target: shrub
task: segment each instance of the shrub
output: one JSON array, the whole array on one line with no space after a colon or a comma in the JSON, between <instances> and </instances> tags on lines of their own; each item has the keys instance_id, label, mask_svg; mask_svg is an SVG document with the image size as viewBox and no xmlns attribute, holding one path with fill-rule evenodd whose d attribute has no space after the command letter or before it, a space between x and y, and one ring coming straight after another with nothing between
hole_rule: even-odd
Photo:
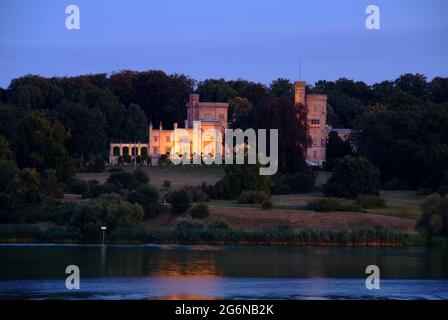
<instances>
[{"instance_id":1,"label":"shrub","mask_svg":"<svg viewBox=\"0 0 448 320\"><path fill-rule=\"evenodd\" d=\"M421 218L417 223L417 230L424 236L429 239L439 236L448 236L448 195L443 198L437 193L433 193L426 198L421 206L422 214Z\"/></svg>"},{"instance_id":2,"label":"shrub","mask_svg":"<svg viewBox=\"0 0 448 320\"><path fill-rule=\"evenodd\" d=\"M299 172L291 175L289 174L280 174L273 177L271 188L271 192L274 194L304 193L312 191L314 187L315 183L315 178L313 173L303 173Z\"/></svg>"},{"instance_id":3,"label":"shrub","mask_svg":"<svg viewBox=\"0 0 448 320\"><path fill-rule=\"evenodd\" d=\"M176 190L178 191L173 191L168 197L169 201L171 204L171 211L177 214L181 214L183 213L190 208L190 201L188 195L188 193L184 190Z\"/></svg>"},{"instance_id":4,"label":"shrub","mask_svg":"<svg viewBox=\"0 0 448 320\"><path fill-rule=\"evenodd\" d=\"M207 205L203 204L199 204L199 205L194 206L191 211L191 216L194 218L198 219L202 219L208 216L209 214L209 210Z\"/></svg>"},{"instance_id":5,"label":"shrub","mask_svg":"<svg viewBox=\"0 0 448 320\"><path fill-rule=\"evenodd\" d=\"M268 200L270 198L269 197L265 192L261 191L242 191L238 198L238 202L244 204L260 204Z\"/></svg>"},{"instance_id":6,"label":"shrub","mask_svg":"<svg viewBox=\"0 0 448 320\"><path fill-rule=\"evenodd\" d=\"M147 184L149 181L149 177L147 173L144 169L140 168L137 168L134 172L134 176L138 183L143 184Z\"/></svg>"},{"instance_id":7,"label":"shrub","mask_svg":"<svg viewBox=\"0 0 448 320\"><path fill-rule=\"evenodd\" d=\"M171 186L171 182L169 180L165 180L163 183L163 188L165 189L169 189Z\"/></svg>"},{"instance_id":8,"label":"shrub","mask_svg":"<svg viewBox=\"0 0 448 320\"><path fill-rule=\"evenodd\" d=\"M52 226L54 227L50 227L43 231L40 238L45 241L67 241L74 240L78 237L77 236L74 230L68 227L64 226Z\"/></svg>"},{"instance_id":9,"label":"shrub","mask_svg":"<svg viewBox=\"0 0 448 320\"><path fill-rule=\"evenodd\" d=\"M304 193L312 191L314 187L315 183L315 178L312 173L301 173L299 172L294 174L289 178L289 182L291 186L292 191L296 193Z\"/></svg>"},{"instance_id":10,"label":"shrub","mask_svg":"<svg viewBox=\"0 0 448 320\"><path fill-rule=\"evenodd\" d=\"M206 193L202 192L202 188L197 186L186 186L182 189L186 191L189 197L190 202L206 202L209 200L209 196Z\"/></svg>"},{"instance_id":11,"label":"shrub","mask_svg":"<svg viewBox=\"0 0 448 320\"><path fill-rule=\"evenodd\" d=\"M10 160L1 160L0 158L0 192L5 191L11 181L13 181L15 176L19 173L19 168L18 170L17 165L14 161Z\"/></svg>"},{"instance_id":12,"label":"shrub","mask_svg":"<svg viewBox=\"0 0 448 320\"><path fill-rule=\"evenodd\" d=\"M204 228L204 225L199 221L190 217L186 218L180 218L177 220L176 225L174 230L176 238L183 240L195 240L200 239L200 234Z\"/></svg>"},{"instance_id":13,"label":"shrub","mask_svg":"<svg viewBox=\"0 0 448 320\"><path fill-rule=\"evenodd\" d=\"M309 210L312 210L320 212L339 211L359 211L362 209L357 205L353 204L345 203L341 200L336 198L324 198L320 199L313 200L308 202L305 208Z\"/></svg>"},{"instance_id":14,"label":"shrub","mask_svg":"<svg viewBox=\"0 0 448 320\"><path fill-rule=\"evenodd\" d=\"M359 195L356 200L356 204L363 208L367 209L376 208L381 208L386 207L386 199L382 197L375 195Z\"/></svg>"},{"instance_id":15,"label":"shrub","mask_svg":"<svg viewBox=\"0 0 448 320\"><path fill-rule=\"evenodd\" d=\"M273 205L271 201L266 201L262 203L262 209L266 209L264 210L270 209L274 206Z\"/></svg>"},{"instance_id":16,"label":"shrub","mask_svg":"<svg viewBox=\"0 0 448 320\"><path fill-rule=\"evenodd\" d=\"M87 167L87 171L90 172L97 172L95 173L104 172L105 170L105 162L102 156L100 155L96 156L95 156L93 160L88 163Z\"/></svg>"},{"instance_id":17,"label":"shrub","mask_svg":"<svg viewBox=\"0 0 448 320\"><path fill-rule=\"evenodd\" d=\"M70 219L69 225L74 229L81 239L97 239L100 234L100 226L105 225L111 231L119 227L131 227L139 225L143 218L143 210L141 206L137 204L132 204L124 200L121 196L114 194L103 195L96 199L87 201L82 203L76 207L74 212Z\"/></svg>"},{"instance_id":18,"label":"shrub","mask_svg":"<svg viewBox=\"0 0 448 320\"><path fill-rule=\"evenodd\" d=\"M229 225L225 220L217 218L218 219L214 219L208 226L208 229L215 230L225 230L230 229L230 227Z\"/></svg>"},{"instance_id":19,"label":"shrub","mask_svg":"<svg viewBox=\"0 0 448 320\"><path fill-rule=\"evenodd\" d=\"M129 193L129 194L127 198L128 201L132 203L137 203L143 206L154 202L158 202L159 198L159 193L157 189L156 188L149 185L144 185Z\"/></svg>"},{"instance_id":20,"label":"shrub","mask_svg":"<svg viewBox=\"0 0 448 320\"><path fill-rule=\"evenodd\" d=\"M74 180L69 186L69 192L75 194L82 195L88 192L88 183L85 181L77 179L78 180Z\"/></svg>"},{"instance_id":21,"label":"shrub","mask_svg":"<svg viewBox=\"0 0 448 320\"><path fill-rule=\"evenodd\" d=\"M383 184L383 190L391 190L389 191L398 190L405 190L409 189L409 185L405 182L399 179L395 178L394 178Z\"/></svg>"},{"instance_id":22,"label":"shrub","mask_svg":"<svg viewBox=\"0 0 448 320\"><path fill-rule=\"evenodd\" d=\"M279 175L275 175L272 179L272 184L270 189L273 195L274 194L288 194L292 193L292 191L290 183L290 176L286 174L277 174Z\"/></svg>"},{"instance_id":23,"label":"shrub","mask_svg":"<svg viewBox=\"0 0 448 320\"><path fill-rule=\"evenodd\" d=\"M70 220L71 217L75 210L78 205L74 203L62 203L53 199L48 199L42 203L38 209L38 221L48 221L53 222L59 224L67 224Z\"/></svg>"},{"instance_id":24,"label":"shrub","mask_svg":"<svg viewBox=\"0 0 448 320\"><path fill-rule=\"evenodd\" d=\"M345 157L336 160L334 163L332 175L328 181L328 183L324 185L324 192L326 196L354 198L361 194L370 194L379 195L379 170L366 159L362 157L345 156Z\"/></svg>"},{"instance_id":25,"label":"shrub","mask_svg":"<svg viewBox=\"0 0 448 320\"><path fill-rule=\"evenodd\" d=\"M266 193L270 193L270 183L271 181L270 176L260 175L259 171L260 167L259 165L254 165L245 164L243 165L230 165L225 167L225 177L215 185L216 193L217 197L225 199L236 199L240 193L245 190L263 191Z\"/></svg>"},{"instance_id":26,"label":"shrub","mask_svg":"<svg viewBox=\"0 0 448 320\"><path fill-rule=\"evenodd\" d=\"M39 228L34 225L22 224L18 225L0 224L0 240L12 240L16 239L20 240L29 239L37 239L41 236L41 232Z\"/></svg>"},{"instance_id":27,"label":"shrub","mask_svg":"<svg viewBox=\"0 0 448 320\"><path fill-rule=\"evenodd\" d=\"M143 207L145 218L149 218L154 217L162 213L167 212L167 208L162 204L158 202L153 202L141 207Z\"/></svg>"},{"instance_id":28,"label":"shrub","mask_svg":"<svg viewBox=\"0 0 448 320\"><path fill-rule=\"evenodd\" d=\"M134 175L130 173L126 172L114 172L107 178L107 183L117 185L125 189L132 190L136 189L139 185L140 183Z\"/></svg>"}]
</instances>

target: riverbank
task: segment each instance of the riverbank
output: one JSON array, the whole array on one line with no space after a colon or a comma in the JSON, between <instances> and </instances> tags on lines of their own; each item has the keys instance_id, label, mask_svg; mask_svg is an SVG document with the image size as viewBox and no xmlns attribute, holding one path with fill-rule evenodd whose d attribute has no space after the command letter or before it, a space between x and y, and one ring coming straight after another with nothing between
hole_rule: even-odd
<instances>
[{"instance_id":1,"label":"riverbank","mask_svg":"<svg viewBox=\"0 0 448 320\"><path fill-rule=\"evenodd\" d=\"M261 245L282 246L286 245L299 246L335 246L358 247L392 247L415 246L425 246L429 245L428 241L419 235L399 232L380 228L372 229L362 229L349 231L343 230L295 230L289 227L281 227L273 229L249 230L234 229L227 227L219 228L211 226L206 227L187 221L174 229L148 229L144 227L126 228L118 228L107 234L106 243L111 244L144 244L148 243L161 244L210 245ZM44 243L67 244L94 244L101 243L101 238L81 238L68 228L59 226L42 229L35 225L0 225L0 243ZM448 239L442 238L433 239L432 245L448 247Z\"/></svg>"}]
</instances>

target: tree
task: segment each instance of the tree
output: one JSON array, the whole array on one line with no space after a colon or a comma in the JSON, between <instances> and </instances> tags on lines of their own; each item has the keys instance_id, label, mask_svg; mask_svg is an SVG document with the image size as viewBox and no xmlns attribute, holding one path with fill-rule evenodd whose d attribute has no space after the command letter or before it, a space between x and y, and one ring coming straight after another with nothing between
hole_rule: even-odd
<instances>
[{"instance_id":1,"label":"tree","mask_svg":"<svg viewBox=\"0 0 448 320\"><path fill-rule=\"evenodd\" d=\"M187 191L180 189L182 190L177 190L172 192L169 196L168 199L171 205L171 211L177 214L181 214L183 213L191 207L190 202Z\"/></svg>"},{"instance_id":2,"label":"tree","mask_svg":"<svg viewBox=\"0 0 448 320\"><path fill-rule=\"evenodd\" d=\"M425 75L418 74L405 74L401 76L395 80L395 86L403 91L412 95L419 98L423 96L426 92L427 84Z\"/></svg>"},{"instance_id":3,"label":"tree","mask_svg":"<svg viewBox=\"0 0 448 320\"><path fill-rule=\"evenodd\" d=\"M355 198L359 195L364 194L379 194L379 187L380 183L379 178L379 170L371 164L368 160L362 157L346 156L335 161L334 163L332 175L328 181L324 186L324 192L326 196L344 197L351 198Z\"/></svg>"},{"instance_id":4,"label":"tree","mask_svg":"<svg viewBox=\"0 0 448 320\"><path fill-rule=\"evenodd\" d=\"M10 149L9 144L5 137L4 137L0 135L0 160L6 160L11 158L12 157L12 153Z\"/></svg>"},{"instance_id":5,"label":"tree","mask_svg":"<svg viewBox=\"0 0 448 320\"><path fill-rule=\"evenodd\" d=\"M274 97L284 97L288 98L292 100L294 99L294 84L292 83L287 79L282 78L278 78L278 79L271 82L269 89L270 94Z\"/></svg>"},{"instance_id":6,"label":"tree","mask_svg":"<svg viewBox=\"0 0 448 320\"><path fill-rule=\"evenodd\" d=\"M432 238L438 236L448 236L448 195L443 198L437 193L432 193L434 194L429 195L421 205L422 215L417 224L417 230L431 241Z\"/></svg>"},{"instance_id":7,"label":"tree","mask_svg":"<svg viewBox=\"0 0 448 320\"><path fill-rule=\"evenodd\" d=\"M293 101L287 98L268 98L263 100L256 106L256 122L254 128L267 129L278 129L278 143L279 171L285 173L304 172L308 170L305 160L305 152L308 141L306 118L306 110L301 106L295 105Z\"/></svg>"},{"instance_id":8,"label":"tree","mask_svg":"<svg viewBox=\"0 0 448 320\"><path fill-rule=\"evenodd\" d=\"M228 119L232 124L232 128L238 128L244 130L248 128L253 128L255 119L254 118L255 112L252 103L246 98L236 97L230 100L229 99Z\"/></svg>"},{"instance_id":9,"label":"tree","mask_svg":"<svg viewBox=\"0 0 448 320\"><path fill-rule=\"evenodd\" d=\"M40 173L47 169L54 169L56 170L59 181L67 182L71 180L74 174L74 165L65 147L64 143L70 136L63 126L59 123L51 124L47 119L34 112L26 115L20 124L17 130L16 149L16 160L19 167L23 168L27 167L34 168Z\"/></svg>"},{"instance_id":10,"label":"tree","mask_svg":"<svg viewBox=\"0 0 448 320\"><path fill-rule=\"evenodd\" d=\"M196 91L200 96L202 101L227 102L231 99L237 96L237 91L232 88L223 78L215 80L216 79L207 79L201 82L199 82L198 87Z\"/></svg>"},{"instance_id":11,"label":"tree","mask_svg":"<svg viewBox=\"0 0 448 320\"><path fill-rule=\"evenodd\" d=\"M11 160L4 160L0 159L0 193L6 190L8 186L14 179L15 178L19 171L15 162Z\"/></svg>"},{"instance_id":12,"label":"tree","mask_svg":"<svg viewBox=\"0 0 448 320\"><path fill-rule=\"evenodd\" d=\"M11 208L11 220L18 222L35 222L35 215L38 207L44 198L45 193L42 184L41 179L37 171L33 169L25 168L18 173L6 191L6 197L9 208Z\"/></svg>"},{"instance_id":13,"label":"tree","mask_svg":"<svg viewBox=\"0 0 448 320\"><path fill-rule=\"evenodd\" d=\"M74 229L74 230L81 240L90 240L98 238L100 234L100 226L107 226L109 233L120 227L132 227L140 225L143 218L143 210L139 204L132 204L122 199L121 196L114 194L109 194L107 195L103 195L96 199L88 201L79 205L75 208L74 212L69 221L69 226Z\"/></svg>"},{"instance_id":14,"label":"tree","mask_svg":"<svg viewBox=\"0 0 448 320\"><path fill-rule=\"evenodd\" d=\"M259 174L259 170L260 166L257 164L248 164L246 160L244 165L229 165L225 167L225 175L223 179L216 183L215 187L219 196L226 199L234 199L243 191L263 191L269 194L270 184L270 176L263 176Z\"/></svg>"},{"instance_id":15,"label":"tree","mask_svg":"<svg viewBox=\"0 0 448 320\"><path fill-rule=\"evenodd\" d=\"M70 138L67 143L71 154L75 155L79 160L79 164L80 168L83 168L85 160L87 160L93 155L103 152L105 148L106 137L104 130L105 120L103 115L99 109L90 109L82 104L64 103L57 107L57 111L59 112L59 119L70 132Z\"/></svg>"},{"instance_id":16,"label":"tree","mask_svg":"<svg viewBox=\"0 0 448 320\"><path fill-rule=\"evenodd\" d=\"M337 132L332 131L329 135L326 147L326 167L331 170L333 163L336 159L341 158L347 155L352 155L352 147L349 141L345 141L340 138Z\"/></svg>"}]
</instances>

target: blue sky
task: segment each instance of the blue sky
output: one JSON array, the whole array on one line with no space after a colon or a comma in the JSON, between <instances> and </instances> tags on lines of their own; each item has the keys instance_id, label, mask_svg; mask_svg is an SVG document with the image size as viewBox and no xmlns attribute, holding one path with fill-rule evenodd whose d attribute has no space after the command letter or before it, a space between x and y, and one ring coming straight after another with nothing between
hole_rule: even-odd
<instances>
[{"instance_id":1,"label":"blue sky","mask_svg":"<svg viewBox=\"0 0 448 320\"><path fill-rule=\"evenodd\" d=\"M156 0L52 0L0 0L0 87L7 87L11 79L28 73L49 76L62 76L95 73L108 73L125 69L139 70L158 69L171 73L185 73L200 81L207 78L245 79L267 83L279 77L298 79L298 64L302 61L302 79L312 83L320 79L335 80L341 76L370 83L395 78L402 73L423 73L430 79L436 76L448 76L448 1L444 0L311 0ZM70 31L65 28L65 7L71 4L79 5L81 15L81 30ZM367 16L364 12L368 4L378 5L381 11L381 30L366 30L364 23Z\"/></svg>"}]
</instances>

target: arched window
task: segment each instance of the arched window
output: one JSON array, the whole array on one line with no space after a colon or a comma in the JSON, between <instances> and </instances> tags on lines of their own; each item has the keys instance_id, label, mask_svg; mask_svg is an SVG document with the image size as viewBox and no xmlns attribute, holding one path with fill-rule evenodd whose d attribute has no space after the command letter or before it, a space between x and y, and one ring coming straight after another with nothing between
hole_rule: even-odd
<instances>
[{"instance_id":1,"label":"arched window","mask_svg":"<svg viewBox=\"0 0 448 320\"><path fill-rule=\"evenodd\" d=\"M120 156L120 148L118 146L114 146L116 147L113 147L113 155L116 156Z\"/></svg>"},{"instance_id":2,"label":"arched window","mask_svg":"<svg viewBox=\"0 0 448 320\"><path fill-rule=\"evenodd\" d=\"M128 156L129 154L129 148L127 147L123 147L123 156Z\"/></svg>"}]
</instances>

